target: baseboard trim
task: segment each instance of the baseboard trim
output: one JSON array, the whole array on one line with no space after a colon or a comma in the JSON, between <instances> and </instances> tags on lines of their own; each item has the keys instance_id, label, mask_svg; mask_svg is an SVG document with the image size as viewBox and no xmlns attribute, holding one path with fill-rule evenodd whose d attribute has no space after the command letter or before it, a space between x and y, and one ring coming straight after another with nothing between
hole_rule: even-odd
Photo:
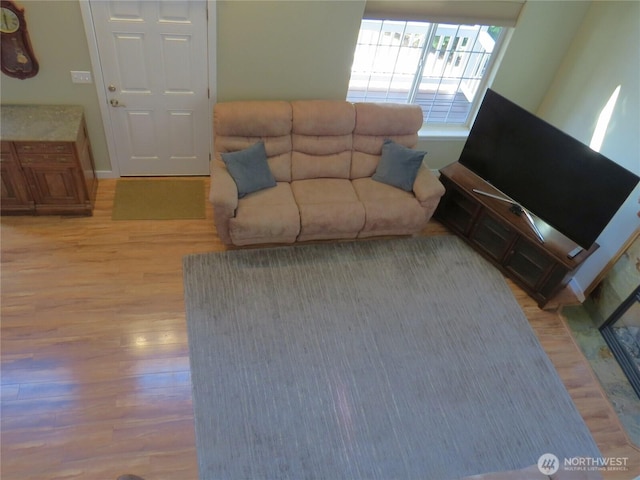
<instances>
[{"instance_id":1,"label":"baseboard trim","mask_svg":"<svg viewBox=\"0 0 640 480\"><path fill-rule=\"evenodd\" d=\"M98 179L103 178L119 178L119 176L115 174L115 172L111 170L107 171L98 170L97 172L96 170L96 176Z\"/></svg>"},{"instance_id":2,"label":"baseboard trim","mask_svg":"<svg viewBox=\"0 0 640 480\"><path fill-rule=\"evenodd\" d=\"M578 300L582 303L585 301L586 297L584 291L575 279L576 278L571 278L571 279L568 283L569 288L571 289Z\"/></svg>"}]
</instances>

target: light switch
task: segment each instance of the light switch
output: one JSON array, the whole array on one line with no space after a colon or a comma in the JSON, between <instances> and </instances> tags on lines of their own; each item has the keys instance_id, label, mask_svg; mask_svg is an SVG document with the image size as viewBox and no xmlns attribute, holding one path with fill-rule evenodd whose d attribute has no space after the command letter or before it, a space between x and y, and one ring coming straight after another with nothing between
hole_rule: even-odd
<instances>
[{"instance_id":1,"label":"light switch","mask_svg":"<svg viewBox=\"0 0 640 480\"><path fill-rule=\"evenodd\" d=\"M89 71L70 71L73 84L74 83L81 83L88 84L92 83L92 79L91 72Z\"/></svg>"}]
</instances>

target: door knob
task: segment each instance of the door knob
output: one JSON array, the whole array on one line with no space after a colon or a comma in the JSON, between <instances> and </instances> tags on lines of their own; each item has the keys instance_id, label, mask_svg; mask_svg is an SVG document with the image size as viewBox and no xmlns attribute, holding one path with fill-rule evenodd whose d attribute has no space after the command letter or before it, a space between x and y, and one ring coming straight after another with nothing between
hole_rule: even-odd
<instances>
[{"instance_id":1,"label":"door knob","mask_svg":"<svg viewBox=\"0 0 640 480\"><path fill-rule=\"evenodd\" d=\"M111 83L108 87L108 89L110 92L114 92L116 91L116 87L112 84Z\"/></svg>"},{"instance_id":2,"label":"door knob","mask_svg":"<svg viewBox=\"0 0 640 480\"><path fill-rule=\"evenodd\" d=\"M110 102L111 106L114 107L126 107L126 105L122 104L116 99L111 99Z\"/></svg>"}]
</instances>

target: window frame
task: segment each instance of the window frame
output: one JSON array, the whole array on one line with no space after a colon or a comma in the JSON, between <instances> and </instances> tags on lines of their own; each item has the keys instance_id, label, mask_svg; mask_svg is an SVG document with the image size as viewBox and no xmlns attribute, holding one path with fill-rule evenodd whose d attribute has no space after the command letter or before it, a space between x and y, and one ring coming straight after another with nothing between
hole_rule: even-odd
<instances>
[{"instance_id":1,"label":"window frame","mask_svg":"<svg viewBox=\"0 0 640 480\"><path fill-rule=\"evenodd\" d=\"M478 85L473 99L470 103L468 114L465 123L441 122L424 122L419 134L420 136L439 137L458 137L467 136L472 126L486 89L491 87L509 44L515 28L503 25L495 25L501 27L501 32L494 45L483 74L478 80ZM358 37L360 39L363 25L368 22L380 22L380 31L376 44L371 44L377 48L384 45L382 35L385 21L403 24L402 35L406 32L409 24L424 23L428 33L425 40L417 67L413 74L412 84L407 94L406 103L417 103L416 98L423 76L426 61L433 41L438 35L438 30L440 25L450 28L455 28L458 33L462 27L471 25L467 23L450 23L422 20L421 21L372 18L364 17L361 22ZM353 64L347 89L347 101L352 88ZM465 77L457 77L456 92L460 90L460 85ZM354 50L354 64L355 66L357 49L361 44L356 41L356 46ZM386 98L382 100L363 100L366 101L380 101L388 103L395 102ZM444 49L446 54L455 54L455 50ZM492 25L474 24L483 27L489 27ZM395 68L390 74L392 78L396 73ZM443 75L439 75L439 86L442 81ZM455 36L451 41L456 42ZM365 90L365 96L369 86Z\"/></svg>"}]
</instances>

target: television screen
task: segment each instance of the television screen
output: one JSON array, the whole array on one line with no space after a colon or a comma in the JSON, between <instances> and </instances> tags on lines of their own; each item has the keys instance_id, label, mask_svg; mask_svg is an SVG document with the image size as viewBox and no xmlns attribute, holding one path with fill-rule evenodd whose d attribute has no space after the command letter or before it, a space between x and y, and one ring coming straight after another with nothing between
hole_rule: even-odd
<instances>
[{"instance_id":1,"label":"television screen","mask_svg":"<svg viewBox=\"0 0 640 480\"><path fill-rule=\"evenodd\" d=\"M459 162L481 177L503 193L585 249L589 249L638 183L639 177L577 140L491 90L487 90L461 155Z\"/></svg>"}]
</instances>

